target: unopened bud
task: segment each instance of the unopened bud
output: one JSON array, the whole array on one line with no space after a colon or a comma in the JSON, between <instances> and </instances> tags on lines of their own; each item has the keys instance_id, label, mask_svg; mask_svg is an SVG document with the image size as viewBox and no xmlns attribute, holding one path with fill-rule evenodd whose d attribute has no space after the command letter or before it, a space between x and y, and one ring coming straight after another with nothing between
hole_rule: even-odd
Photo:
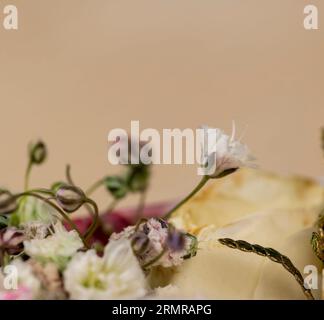
<instances>
[{"instance_id":1,"label":"unopened bud","mask_svg":"<svg viewBox=\"0 0 324 320\"><path fill-rule=\"evenodd\" d=\"M61 181L57 181L59 182L55 182L52 184L50 189L54 192L56 193L59 188L64 185L65 185L67 184Z\"/></svg>"},{"instance_id":2,"label":"unopened bud","mask_svg":"<svg viewBox=\"0 0 324 320\"><path fill-rule=\"evenodd\" d=\"M5 190L0 190L0 215L9 214L17 210L17 204L16 199L9 191Z\"/></svg>"},{"instance_id":3,"label":"unopened bud","mask_svg":"<svg viewBox=\"0 0 324 320\"><path fill-rule=\"evenodd\" d=\"M32 145L30 149L30 159L31 163L38 164L40 164L44 162L46 158L47 154L47 149L45 144L41 141L40 141L35 144Z\"/></svg>"},{"instance_id":4,"label":"unopened bud","mask_svg":"<svg viewBox=\"0 0 324 320\"><path fill-rule=\"evenodd\" d=\"M81 207L84 204L86 197L83 191L79 188L75 186L67 185L61 185L57 190L55 196L56 199L59 204L63 210L69 213L71 213L75 211Z\"/></svg>"},{"instance_id":5,"label":"unopened bud","mask_svg":"<svg viewBox=\"0 0 324 320\"><path fill-rule=\"evenodd\" d=\"M116 176L111 176L106 178L105 183L106 188L111 194L115 199L120 199L124 197L127 193L128 190L127 185L125 181L122 177Z\"/></svg>"},{"instance_id":6,"label":"unopened bud","mask_svg":"<svg viewBox=\"0 0 324 320\"><path fill-rule=\"evenodd\" d=\"M139 192L143 191L147 188L149 184L150 174L150 167L142 165L140 166L135 166L131 167L128 177L128 185L129 189L133 192Z\"/></svg>"},{"instance_id":7,"label":"unopened bud","mask_svg":"<svg viewBox=\"0 0 324 320\"><path fill-rule=\"evenodd\" d=\"M23 242L25 239L24 232L16 228L12 227L7 227L9 228L2 229L0 232L0 247L3 251L4 250L10 254L15 254L20 252L23 248Z\"/></svg>"}]
</instances>

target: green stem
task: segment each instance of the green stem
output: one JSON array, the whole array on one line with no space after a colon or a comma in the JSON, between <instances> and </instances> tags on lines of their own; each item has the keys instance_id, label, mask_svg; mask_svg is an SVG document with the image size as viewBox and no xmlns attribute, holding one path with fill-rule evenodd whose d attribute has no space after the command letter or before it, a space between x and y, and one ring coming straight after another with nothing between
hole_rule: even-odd
<instances>
[{"instance_id":1,"label":"green stem","mask_svg":"<svg viewBox=\"0 0 324 320\"><path fill-rule=\"evenodd\" d=\"M25 173L24 186L24 190L27 191L28 189L29 182L30 176L31 171L33 163L30 160L29 162Z\"/></svg>"},{"instance_id":2,"label":"green stem","mask_svg":"<svg viewBox=\"0 0 324 320\"><path fill-rule=\"evenodd\" d=\"M85 239L89 239L100 225L104 231L104 224L102 220L99 215L97 205L91 199L88 199L86 200L90 203L88 200L91 200L93 203L93 205L92 205L95 210L94 214L90 207L90 205L85 204L88 210L88 212L92 214L94 218L94 220L92 224L89 228L84 235ZM106 211L106 214L109 214L114 208L118 202L119 201L115 199L110 205Z\"/></svg>"},{"instance_id":3,"label":"green stem","mask_svg":"<svg viewBox=\"0 0 324 320\"><path fill-rule=\"evenodd\" d=\"M75 185L71 176L71 168L69 164L66 166L66 175L67 181L70 185L75 186Z\"/></svg>"},{"instance_id":4,"label":"green stem","mask_svg":"<svg viewBox=\"0 0 324 320\"><path fill-rule=\"evenodd\" d=\"M86 190L85 194L88 196L93 193L101 186L102 186L106 179L107 178L102 178L97 181L91 186Z\"/></svg>"},{"instance_id":5,"label":"green stem","mask_svg":"<svg viewBox=\"0 0 324 320\"><path fill-rule=\"evenodd\" d=\"M108 207L106 211L106 214L108 214L112 212L115 208L119 201L119 199L114 199Z\"/></svg>"},{"instance_id":6,"label":"green stem","mask_svg":"<svg viewBox=\"0 0 324 320\"><path fill-rule=\"evenodd\" d=\"M140 193L140 197L138 206L136 211L135 220L136 221L138 221L142 217L145 205L146 198L147 192L146 188L145 190L144 190Z\"/></svg>"},{"instance_id":7,"label":"green stem","mask_svg":"<svg viewBox=\"0 0 324 320\"><path fill-rule=\"evenodd\" d=\"M88 197L90 195L95 191L104 183L105 179L106 178L101 178L101 179L97 181L86 190L86 192L85 192Z\"/></svg>"},{"instance_id":8,"label":"green stem","mask_svg":"<svg viewBox=\"0 0 324 320\"><path fill-rule=\"evenodd\" d=\"M46 189L42 188L38 188L36 189L32 189L27 191L30 193L40 193L45 194L50 196L54 196L55 193L51 190Z\"/></svg>"},{"instance_id":9,"label":"green stem","mask_svg":"<svg viewBox=\"0 0 324 320\"><path fill-rule=\"evenodd\" d=\"M165 215L164 218L166 220L170 218L173 212L174 212L179 208L191 198L206 184L209 179L209 177L207 176L203 176L203 177L196 187L182 200Z\"/></svg>"}]
</instances>

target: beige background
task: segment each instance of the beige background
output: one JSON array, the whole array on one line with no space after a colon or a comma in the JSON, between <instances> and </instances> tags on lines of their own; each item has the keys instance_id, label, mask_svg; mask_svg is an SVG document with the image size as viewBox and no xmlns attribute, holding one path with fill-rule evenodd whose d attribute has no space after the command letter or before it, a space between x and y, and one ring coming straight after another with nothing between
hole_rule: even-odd
<instances>
[{"instance_id":1,"label":"beige background","mask_svg":"<svg viewBox=\"0 0 324 320\"><path fill-rule=\"evenodd\" d=\"M261 167L283 173L296 173L314 176L324 175L323 161L319 139L319 129L324 123L324 26L324 1L279 0L42 0L0 0L0 10L7 4L16 4L19 11L19 30L9 32L0 27L0 135L1 151L0 184L15 190L21 189L26 159L26 146L29 140L42 137L50 147L50 157L46 165L33 173L33 186L48 185L53 181L62 178L65 164L71 162L75 179L83 188L97 178L116 169L109 166L106 157L108 145L106 139L109 130L116 127L129 128L131 120L140 120L142 128L194 128L204 123L230 130L232 118L236 120L241 131L248 126L244 139L257 157ZM176 197L188 192L198 179L194 166L161 166L155 168L150 197L152 201ZM303 8L308 3L317 4L320 14L320 31L305 31L303 27ZM103 192L97 195L102 203L107 201Z\"/></svg>"}]
</instances>

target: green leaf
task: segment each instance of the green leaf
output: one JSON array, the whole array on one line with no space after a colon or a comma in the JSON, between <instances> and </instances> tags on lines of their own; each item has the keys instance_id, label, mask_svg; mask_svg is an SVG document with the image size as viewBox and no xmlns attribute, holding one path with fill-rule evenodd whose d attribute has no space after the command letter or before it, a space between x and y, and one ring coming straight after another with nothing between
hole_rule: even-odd
<instances>
[{"instance_id":1,"label":"green leaf","mask_svg":"<svg viewBox=\"0 0 324 320\"><path fill-rule=\"evenodd\" d=\"M7 226L8 224L8 219L3 216L0 216L0 227Z\"/></svg>"}]
</instances>

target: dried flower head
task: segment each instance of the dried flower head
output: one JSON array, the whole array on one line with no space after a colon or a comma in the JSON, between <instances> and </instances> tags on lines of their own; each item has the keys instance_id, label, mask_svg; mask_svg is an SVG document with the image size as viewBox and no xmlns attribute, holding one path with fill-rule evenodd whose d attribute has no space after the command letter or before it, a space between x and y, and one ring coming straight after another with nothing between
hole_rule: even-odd
<instances>
[{"instance_id":1,"label":"dried flower head","mask_svg":"<svg viewBox=\"0 0 324 320\"><path fill-rule=\"evenodd\" d=\"M159 265L165 267L175 266L181 264L183 260L195 255L196 245L194 245L196 238L191 235L184 234L170 226L166 221L156 218L152 218L135 227L129 227L119 234L113 234L109 240L114 241L124 238L129 239L132 241L134 251L143 268L147 269Z\"/></svg>"},{"instance_id":2,"label":"dried flower head","mask_svg":"<svg viewBox=\"0 0 324 320\"><path fill-rule=\"evenodd\" d=\"M44 239L49 233L49 226L51 225L38 221L32 221L23 225L23 229L25 234L26 240L37 239Z\"/></svg>"}]
</instances>

